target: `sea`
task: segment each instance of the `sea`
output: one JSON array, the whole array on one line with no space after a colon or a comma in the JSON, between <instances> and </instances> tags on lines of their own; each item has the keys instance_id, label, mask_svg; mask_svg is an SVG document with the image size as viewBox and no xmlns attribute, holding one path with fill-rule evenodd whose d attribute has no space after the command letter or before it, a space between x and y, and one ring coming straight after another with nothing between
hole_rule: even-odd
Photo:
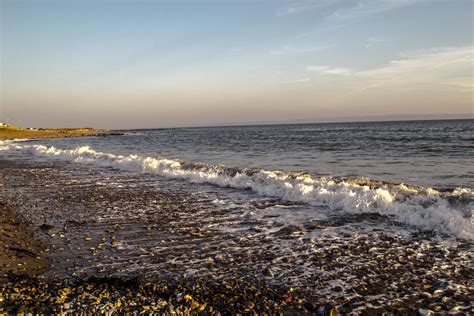
<instances>
[{"instance_id":1,"label":"sea","mask_svg":"<svg viewBox=\"0 0 474 316\"><path fill-rule=\"evenodd\" d=\"M220 205L236 203L242 207L248 201L271 199L280 201L286 206L279 220L291 220L293 211L304 206L306 216L327 214L377 214L408 227L445 234L459 238L474 239L473 202L474 172L473 127L474 119L454 120L330 123L239 126L122 130L114 136L8 141L0 142L0 157L30 161L55 161L126 174L143 174L158 187L170 189L188 187Z\"/></svg>"}]
</instances>

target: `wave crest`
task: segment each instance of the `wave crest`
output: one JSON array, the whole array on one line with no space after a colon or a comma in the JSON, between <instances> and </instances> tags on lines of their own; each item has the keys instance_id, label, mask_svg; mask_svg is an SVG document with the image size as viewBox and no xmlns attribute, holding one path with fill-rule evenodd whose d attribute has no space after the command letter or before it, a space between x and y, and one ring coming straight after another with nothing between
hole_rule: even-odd
<instances>
[{"instance_id":1,"label":"wave crest","mask_svg":"<svg viewBox=\"0 0 474 316\"><path fill-rule=\"evenodd\" d=\"M459 188L449 192L439 192L430 188L425 189L402 184L398 185L373 181L369 179L356 179L342 180L329 177L316 177L310 174L263 170L264 169L233 168L224 166L193 163L159 157L143 157L136 155L117 155L96 151L88 146L80 147L70 150L3 140L0 144L0 151L26 151L35 156L58 158L79 163L107 166L129 171L151 173L166 177L183 179L199 183L205 183L242 189L249 189L259 194L283 199L288 201L305 203L334 212L359 213L377 213L381 215L388 216L401 223L416 226L424 230L432 230L467 239L474 240L474 226L472 212L474 193L470 188Z\"/></svg>"}]
</instances>

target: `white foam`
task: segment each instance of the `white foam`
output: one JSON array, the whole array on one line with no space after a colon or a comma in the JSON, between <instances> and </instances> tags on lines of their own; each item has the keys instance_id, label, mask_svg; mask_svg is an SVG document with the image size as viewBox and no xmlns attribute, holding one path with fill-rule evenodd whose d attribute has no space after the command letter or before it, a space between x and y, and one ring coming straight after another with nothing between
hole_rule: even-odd
<instances>
[{"instance_id":1,"label":"white foam","mask_svg":"<svg viewBox=\"0 0 474 316\"><path fill-rule=\"evenodd\" d=\"M143 157L136 155L123 156L95 151L88 146L80 147L71 150L7 141L0 142L0 151L16 151L27 152L35 156L62 159L79 163L107 166L129 171L151 173L166 177L177 178L199 183L207 183L235 188L250 189L258 194L281 198L288 201L307 203L316 206L323 206L324 210L352 213L375 213L390 216L399 222L416 226L425 230L432 230L468 239L474 239L474 223L472 215L472 203L474 192L468 188L460 188L450 193L442 194L432 189L425 190L409 188L403 185L395 186L381 185L377 187L371 187L353 182L338 181L329 177L316 177L306 174L298 174L275 171L248 169L239 169L203 164L195 164L163 158ZM463 199L469 201L464 203L450 203L449 199Z\"/></svg>"}]
</instances>

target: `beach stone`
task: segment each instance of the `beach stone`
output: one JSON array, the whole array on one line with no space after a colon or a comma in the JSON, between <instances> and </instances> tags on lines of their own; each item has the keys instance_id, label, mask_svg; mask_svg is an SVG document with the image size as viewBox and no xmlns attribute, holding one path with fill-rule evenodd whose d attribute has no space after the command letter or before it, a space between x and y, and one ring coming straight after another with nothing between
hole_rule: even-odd
<instances>
[{"instance_id":1,"label":"beach stone","mask_svg":"<svg viewBox=\"0 0 474 316\"><path fill-rule=\"evenodd\" d=\"M274 274L270 267L266 267L262 272L265 276L272 278L274 278Z\"/></svg>"}]
</instances>

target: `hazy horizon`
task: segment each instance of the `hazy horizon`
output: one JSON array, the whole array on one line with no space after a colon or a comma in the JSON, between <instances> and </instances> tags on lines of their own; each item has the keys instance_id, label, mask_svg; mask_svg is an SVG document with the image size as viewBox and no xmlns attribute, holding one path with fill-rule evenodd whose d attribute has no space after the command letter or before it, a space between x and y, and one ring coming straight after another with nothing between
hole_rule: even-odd
<instances>
[{"instance_id":1,"label":"hazy horizon","mask_svg":"<svg viewBox=\"0 0 474 316\"><path fill-rule=\"evenodd\" d=\"M5 123L24 128L101 128L113 130L135 130L146 129L189 128L224 127L249 126L272 125L288 125L311 124L363 123L417 121L434 121L457 120L474 120L474 114L470 113L464 113L466 114L424 115L397 115L375 116L348 117L328 118L323 118L287 120L261 121L227 122L217 122L212 124L194 125L156 126L158 125L144 126L112 127L94 126L77 126L64 126L59 124L53 125L48 125L38 126L40 125L28 126L19 124L12 122L8 118L0 123Z\"/></svg>"},{"instance_id":2,"label":"hazy horizon","mask_svg":"<svg viewBox=\"0 0 474 316\"><path fill-rule=\"evenodd\" d=\"M67 127L90 126L107 129L286 123L361 120L369 118L398 117L420 119L438 117L472 118L474 99L473 1L421 0L332 0L260 1L256 2L240 1L219 2L215 1L11 1L1 0L0 120L27 127Z\"/></svg>"}]
</instances>

